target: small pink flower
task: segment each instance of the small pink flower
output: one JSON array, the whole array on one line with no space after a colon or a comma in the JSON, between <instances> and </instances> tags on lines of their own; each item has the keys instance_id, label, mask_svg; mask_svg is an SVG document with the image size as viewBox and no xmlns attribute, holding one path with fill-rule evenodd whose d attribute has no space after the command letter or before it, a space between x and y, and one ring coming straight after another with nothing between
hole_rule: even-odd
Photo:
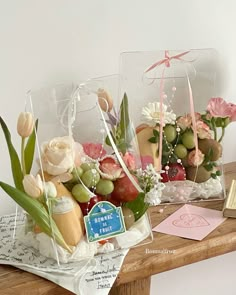
<instances>
[{"instance_id":1,"label":"small pink flower","mask_svg":"<svg viewBox=\"0 0 236 295\"><path fill-rule=\"evenodd\" d=\"M205 155L204 157L204 155L199 149L197 154L196 151L197 150L194 150L190 152L188 156L188 164L195 167L198 166L199 166L203 163Z\"/></svg>"},{"instance_id":2,"label":"small pink flower","mask_svg":"<svg viewBox=\"0 0 236 295\"><path fill-rule=\"evenodd\" d=\"M153 157L149 156L141 156L142 169L145 170L149 164L153 164L152 165L154 164Z\"/></svg>"},{"instance_id":3,"label":"small pink flower","mask_svg":"<svg viewBox=\"0 0 236 295\"><path fill-rule=\"evenodd\" d=\"M196 128L198 136L198 138L203 139L207 138L211 138L212 136L211 137L211 132L209 126L205 123L202 121L200 120L196 122Z\"/></svg>"},{"instance_id":4,"label":"small pink flower","mask_svg":"<svg viewBox=\"0 0 236 295\"><path fill-rule=\"evenodd\" d=\"M232 113L232 104L227 103L223 98L218 97L216 98L211 98L208 103L207 110L212 116L213 117L218 117L223 118L230 117L231 119ZM235 116L235 112L234 110L234 114Z\"/></svg>"},{"instance_id":5,"label":"small pink flower","mask_svg":"<svg viewBox=\"0 0 236 295\"><path fill-rule=\"evenodd\" d=\"M135 162L135 158L134 155L130 154L132 153L126 152L124 156L122 156L124 162L129 170L135 170L136 166Z\"/></svg>"},{"instance_id":6,"label":"small pink flower","mask_svg":"<svg viewBox=\"0 0 236 295\"><path fill-rule=\"evenodd\" d=\"M190 115L188 113L188 115L180 117L181 118L177 119L177 124L183 131L190 127L192 123L192 120Z\"/></svg>"},{"instance_id":7,"label":"small pink flower","mask_svg":"<svg viewBox=\"0 0 236 295\"><path fill-rule=\"evenodd\" d=\"M106 151L103 148L102 144L89 143L86 143L82 144L85 154L89 156L90 158L94 159L98 159L106 155Z\"/></svg>"},{"instance_id":8,"label":"small pink flower","mask_svg":"<svg viewBox=\"0 0 236 295\"><path fill-rule=\"evenodd\" d=\"M111 157L108 156L102 160L99 167L101 173L100 173L103 178L113 180L124 177L125 175L122 168L121 167L114 159L115 158Z\"/></svg>"}]
</instances>

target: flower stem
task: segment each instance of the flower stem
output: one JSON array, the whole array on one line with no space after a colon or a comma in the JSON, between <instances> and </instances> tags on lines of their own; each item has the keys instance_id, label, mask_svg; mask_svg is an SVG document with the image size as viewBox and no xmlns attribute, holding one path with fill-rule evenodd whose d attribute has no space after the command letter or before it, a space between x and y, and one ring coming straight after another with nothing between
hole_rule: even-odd
<instances>
[{"instance_id":1,"label":"flower stem","mask_svg":"<svg viewBox=\"0 0 236 295\"><path fill-rule=\"evenodd\" d=\"M25 162L24 151L25 143L25 139L26 138L22 137L21 144L21 161L23 176L27 175L26 174Z\"/></svg>"},{"instance_id":2,"label":"flower stem","mask_svg":"<svg viewBox=\"0 0 236 295\"><path fill-rule=\"evenodd\" d=\"M214 140L217 140L217 132L215 122L216 121L212 120L212 124L214 135Z\"/></svg>"},{"instance_id":3,"label":"flower stem","mask_svg":"<svg viewBox=\"0 0 236 295\"><path fill-rule=\"evenodd\" d=\"M222 133L220 139L218 140L219 144L222 140L224 136L225 132L225 127L222 127Z\"/></svg>"}]
</instances>

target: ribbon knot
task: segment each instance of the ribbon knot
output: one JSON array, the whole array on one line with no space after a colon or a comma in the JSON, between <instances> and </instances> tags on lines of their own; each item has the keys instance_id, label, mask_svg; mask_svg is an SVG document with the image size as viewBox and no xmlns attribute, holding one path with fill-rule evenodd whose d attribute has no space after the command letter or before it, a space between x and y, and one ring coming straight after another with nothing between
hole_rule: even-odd
<instances>
[{"instance_id":1,"label":"ribbon knot","mask_svg":"<svg viewBox=\"0 0 236 295\"><path fill-rule=\"evenodd\" d=\"M163 64L165 64L166 67L170 67L170 61L174 59L176 59L182 61L186 61L181 57L189 53L191 51L186 51L176 55L171 56L169 55L169 51L167 50L165 50L165 58L160 60L156 62L152 65L146 70L145 69L145 73L146 73L159 66Z\"/></svg>"}]
</instances>

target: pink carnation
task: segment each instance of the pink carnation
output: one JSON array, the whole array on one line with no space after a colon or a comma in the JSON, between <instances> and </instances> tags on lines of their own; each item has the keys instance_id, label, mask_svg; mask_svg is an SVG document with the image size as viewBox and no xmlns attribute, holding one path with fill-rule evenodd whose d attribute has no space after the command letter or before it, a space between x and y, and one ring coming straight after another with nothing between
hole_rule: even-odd
<instances>
[{"instance_id":1,"label":"pink carnation","mask_svg":"<svg viewBox=\"0 0 236 295\"><path fill-rule=\"evenodd\" d=\"M100 165L99 167L102 177L106 179L114 180L124 177L125 175L122 168L121 167L114 159L113 157L106 156L100 163Z\"/></svg>"},{"instance_id":2,"label":"pink carnation","mask_svg":"<svg viewBox=\"0 0 236 295\"><path fill-rule=\"evenodd\" d=\"M103 148L102 144L89 143L86 143L82 144L85 154L89 156L90 158L94 159L98 159L106 155L106 151Z\"/></svg>"},{"instance_id":3,"label":"pink carnation","mask_svg":"<svg viewBox=\"0 0 236 295\"><path fill-rule=\"evenodd\" d=\"M187 115L179 117L177 121L177 124L183 131L186 130L186 129L191 127L192 123L192 118L191 114L187 114ZM201 119L201 114L197 112L195 112L195 121L197 121Z\"/></svg>"},{"instance_id":4,"label":"pink carnation","mask_svg":"<svg viewBox=\"0 0 236 295\"><path fill-rule=\"evenodd\" d=\"M227 104L230 106L231 111L230 120L231 122L236 121L236 105L231 103Z\"/></svg>"},{"instance_id":5,"label":"pink carnation","mask_svg":"<svg viewBox=\"0 0 236 295\"><path fill-rule=\"evenodd\" d=\"M177 125L183 130L186 130L186 128L190 128L191 124L192 124L192 120L190 115L188 113L188 115L180 117L177 121Z\"/></svg>"},{"instance_id":6,"label":"pink carnation","mask_svg":"<svg viewBox=\"0 0 236 295\"><path fill-rule=\"evenodd\" d=\"M196 122L196 128L198 136L198 138L203 139L207 138L211 138L211 134L209 126L205 123L202 121L200 120Z\"/></svg>"},{"instance_id":7,"label":"pink carnation","mask_svg":"<svg viewBox=\"0 0 236 295\"><path fill-rule=\"evenodd\" d=\"M235 105L227 103L223 98L218 97L216 98L211 98L208 103L207 110L212 116L212 117L216 117L225 118L227 117L231 118L232 114L232 105L235 106ZM236 112L234 109L234 114L236 117Z\"/></svg>"},{"instance_id":8,"label":"pink carnation","mask_svg":"<svg viewBox=\"0 0 236 295\"><path fill-rule=\"evenodd\" d=\"M204 155L199 149L197 154L196 151L197 150L194 150L190 152L188 156L188 164L195 167L198 166L199 166L203 163L205 155L204 157Z\"/></svg>"}]
</instances>

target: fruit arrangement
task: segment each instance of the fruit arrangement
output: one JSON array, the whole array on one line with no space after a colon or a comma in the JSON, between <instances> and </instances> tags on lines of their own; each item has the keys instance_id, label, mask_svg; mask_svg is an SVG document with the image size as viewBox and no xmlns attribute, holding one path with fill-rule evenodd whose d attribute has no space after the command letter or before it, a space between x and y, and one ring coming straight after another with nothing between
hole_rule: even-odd
<instances>
[{"instance_id":1,"label":"fruit arrangement","mask_svg":"<svg viewBox=\"0 0 236 295\"><path fill-rule=\"evenodd\" d=\"M111 229L114 224L108 223L112 217L117 223L116 218L120 218L120 223L124 222L126 231L133 228L145 213L150 204L155 205L161 203L160 196L164 186L160 181L160 173L155 170L152 164L148 165L142 170L139 157L132 148L132 141L135 137L135 132L131 127L128 112L128 97L124 95L119 112L119 119L107 134L107 139L103 143L87 142L79 143L71 136L56 137L42 143L38 161L38 169L36 175L31 172L33 164L37 136L38 120L35 121L31 113L21 113L18 119L17 130L22 140L20 158L12 143L9 129L1 117L0 123L5 136L10 156L15 187L9 185L1 181L0 185L7 194L26 211L28 216L27 230L36 234L44 233L54 239L56 243L71 253L75 247L87 238L89 242L88 231L94 229L92 225L102 226L97 232L103 233ZM98 104L100 111L105 113L111 121L116 119L112 113L114 111L112 99L105 91L98 91ZM100 246L109 242L114 235L108 236L102 235L97 238L98 234L93 231L94 236ZM112 152L110 146L115 147Z\"/></svg>"},{"instance_id":2,"label":"fruit arrangement","mask_svg":"<svg viewBox=\"0 0 236 295\"><path fill-rule=\"evenodd\" d=\"M168 111L167 105L162 105L163 113L163 131L162 142L160 142L160 103L156 102L147 104L142 111L143 120L146 124L140 125L136 130L139 141L140 151L146 165L148 156L148 163L158 164L157 160L159 156L160 145L162 145L161 159L159 158L163 172L161 173L163 182L190 180L197 183L205 182L211 178L217 178L221 173L218 168L218 161L222 155L222 147L221 142L224 135L225 129L229 123L236 120L236 105L226 102L221 98L211 98L208 103L206 112L202 114L198 113L194 113L194 117L190 114L177 117L172 111ZM219 130L221 128L221 136L218 136Z\"/></svg>"}]
</instances>

